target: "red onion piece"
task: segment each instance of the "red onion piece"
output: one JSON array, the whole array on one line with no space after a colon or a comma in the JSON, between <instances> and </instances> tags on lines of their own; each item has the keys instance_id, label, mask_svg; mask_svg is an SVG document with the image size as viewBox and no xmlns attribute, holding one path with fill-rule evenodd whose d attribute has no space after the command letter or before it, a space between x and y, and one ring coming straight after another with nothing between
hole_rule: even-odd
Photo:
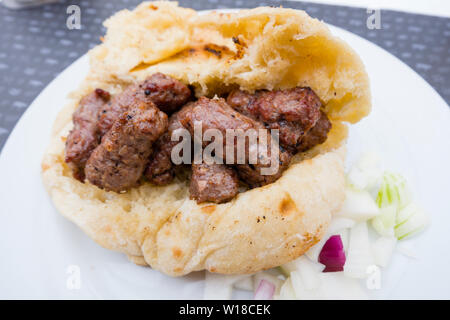
<instances>
[{"instance_id":1,"label":"red onion piece","mask_svg":"<svg viewBox=\"0 0 450 320\"><path fill-rule=\"evenodd\" d=\"M263 279L264 280L261 280L258 287L256 291L255 290L254 300L272 300L275 290L275 285L267 280Z\"/></svg>"},{"instance_id":2,"label":"red onion piece","mask_svg":"<svg viewBox=\"0 0 450 320\"><path fill-rule=\"evenodd\" d=\"M333 235L327 240L322 249L319 255L319 262L325 266L324 272L334 272L343 271L346 259L342 241L340 235Z\"/></svg>"}]
</instances>

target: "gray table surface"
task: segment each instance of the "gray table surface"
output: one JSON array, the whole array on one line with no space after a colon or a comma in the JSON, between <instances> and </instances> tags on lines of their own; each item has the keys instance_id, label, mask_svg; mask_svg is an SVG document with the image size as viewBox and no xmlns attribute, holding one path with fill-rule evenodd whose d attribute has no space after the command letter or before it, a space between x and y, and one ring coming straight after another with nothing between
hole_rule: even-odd
<instances>
[{"instance_id":1,"label":"gray table surface","mask_svg":"<svg viewBox=\"0 0 450 320\"><path fill-rule=\"evenodd\" d=\"M62 1L56 3L22 10L9 10L0 5L0 151L20 117L40 91L65 68L99 42L99 38L105 31L102 25L103 20L120 9L135 7L142 0L80 0ZM352 32L379 45L406 63L432 85L449 105L450 99L450 19L439 17L414 14L385 10L381 11L381 29L368 30L366 23L369 13L363 8L356 8L287 1L229 0L179 0L180 5L197 9L236 8L270 5L296 8L305 10L312 16ZM73 3L81 8L81 30L70 30L66 27L67 7ZM385 76L389 76L388 69Z\"/></svg>"}]
</instances>

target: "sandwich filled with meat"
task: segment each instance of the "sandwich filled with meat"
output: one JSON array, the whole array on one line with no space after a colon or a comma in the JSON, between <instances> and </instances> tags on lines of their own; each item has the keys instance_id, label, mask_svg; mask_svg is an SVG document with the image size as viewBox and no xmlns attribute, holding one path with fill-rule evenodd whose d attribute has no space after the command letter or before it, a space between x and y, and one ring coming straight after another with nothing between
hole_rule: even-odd
<instances>
[{"instance_id":1,"label":"sandwich filled with meat","mask_svg":"<svg viewBox=\"0 0 450 320\"><path fill-rule=\"evenodd\" d=\"M120 11L105 22L107 32L100 45L90 51L90 72L57 117L48 149L42 163L43 181L57 209L105 248L123 252L136 264L148 265L169 275L178 276L203 269L224 274L250 273L278 266L297 258L322 238L333 214L339 210L344 200L344 165L347 128L370 112L370 95L368 78L360 58L347 44L332 35L325 24L308 16L305 12L289 9L264 7L230 13L199 13L170 2L144 2L135 9Z\"/></svg>"}]
</instances>

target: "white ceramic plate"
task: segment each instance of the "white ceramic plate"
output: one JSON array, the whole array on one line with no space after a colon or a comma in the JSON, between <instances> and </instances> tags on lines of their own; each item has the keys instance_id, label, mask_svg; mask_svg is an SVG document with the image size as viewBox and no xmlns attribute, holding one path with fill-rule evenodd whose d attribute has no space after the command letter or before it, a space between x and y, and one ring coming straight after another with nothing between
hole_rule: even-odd
<instances>
[{"instance_id":1,"label":"white ceramic plate","mask_svg":"<svg viewBox=\"0 0 450 320\"><path fill-rule=\"evenodd\" d=\"M149 268L136 266L128 261L125 255L103 249L92 241L78 228L57 213L43 187L40 175L40 162L49 140L51 127L56 115L65 103L65 98L69 92L77 87L88 71L88 57L83 56L64 71L38 96L22 117L6 143L0 158L0 298L94 298L201 299L203 294L203 273L196 273L180 278L171 278ZM373 297L392 298L450 298L450 243L449 238L450 214L450 109L435 91L411 69L387 52L367 41L341 29L331 27L334 34L344 39L361 55L370 76L373 96L373 111L370 116L351 128L348 150L350 161L366 150L374 150L382 156L386 167L403 174L409 181L417 199L432 215L432 225L428 230L410 243L419 257L416 261L397 254L388 269L382 273L382 289L371 293ZM81 284L80 289L71 289L67 284L74 270L80 270ZM252 297L247 293L240 292L238 298Z\"/></svg>"}]
</instances>

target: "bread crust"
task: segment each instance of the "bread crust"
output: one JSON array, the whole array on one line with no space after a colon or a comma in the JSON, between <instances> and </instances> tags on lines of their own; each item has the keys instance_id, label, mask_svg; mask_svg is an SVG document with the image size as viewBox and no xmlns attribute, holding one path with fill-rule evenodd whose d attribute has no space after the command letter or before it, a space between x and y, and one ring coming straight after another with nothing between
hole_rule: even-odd
<instances>
[{"instance_id":1,"label":"bread crust","mask_svg":"<svg viewBox=\"0 0 450 320\"><path fill-rule=\"evenodd\" d=\"M42 176L44 184L57 210L80 227L88 235L103 247L125 253L135 264L146 264L169 275L178 276L202 269L225 274L251 273L281 265L301 255L322 237L334 213L340 209L344 199L344 164L347 127L343 122L356 122L370 111L370 95L368 79L361 61L353 50L340 40L333 37L323 23L309 17L303 11L275 8L259 8L226 15L214 13L199 16L193 10L180 8L169 2L146 2L133 11L121 11L104 24L109 28L104 42L90 52L91 68L89 74L78 90L72 93L70 103L62 109L55 122L51 141L42 163ZM82 96L98 87L116 93L132 82L142 79L158 71L165 73L195 87L197 96L214 94L236 87L249 91L300 86L310 86L320 97L334 126L326 142L305 153L295 156L292 164L275 183L241 193L230 202L222 204L199 204L189 199L188 182L177 180L166 186L156 186L146 183L123 194L107 192L87 183L83 184L72 177L70 170L64 161L64 142L72 126L71 116ZM168 30L176 30L176 35L183 33L183 42L176 41L173 47L161 41L161 53L154 47L150 55L147 47L133 47L131 55L132 40L124 41L126 32L143 32L157 24L162 15ZM145 34L146 41L151 40L152 35ZM137 34L136 40L145 36Z\"/></svg>"}]
</instances>

